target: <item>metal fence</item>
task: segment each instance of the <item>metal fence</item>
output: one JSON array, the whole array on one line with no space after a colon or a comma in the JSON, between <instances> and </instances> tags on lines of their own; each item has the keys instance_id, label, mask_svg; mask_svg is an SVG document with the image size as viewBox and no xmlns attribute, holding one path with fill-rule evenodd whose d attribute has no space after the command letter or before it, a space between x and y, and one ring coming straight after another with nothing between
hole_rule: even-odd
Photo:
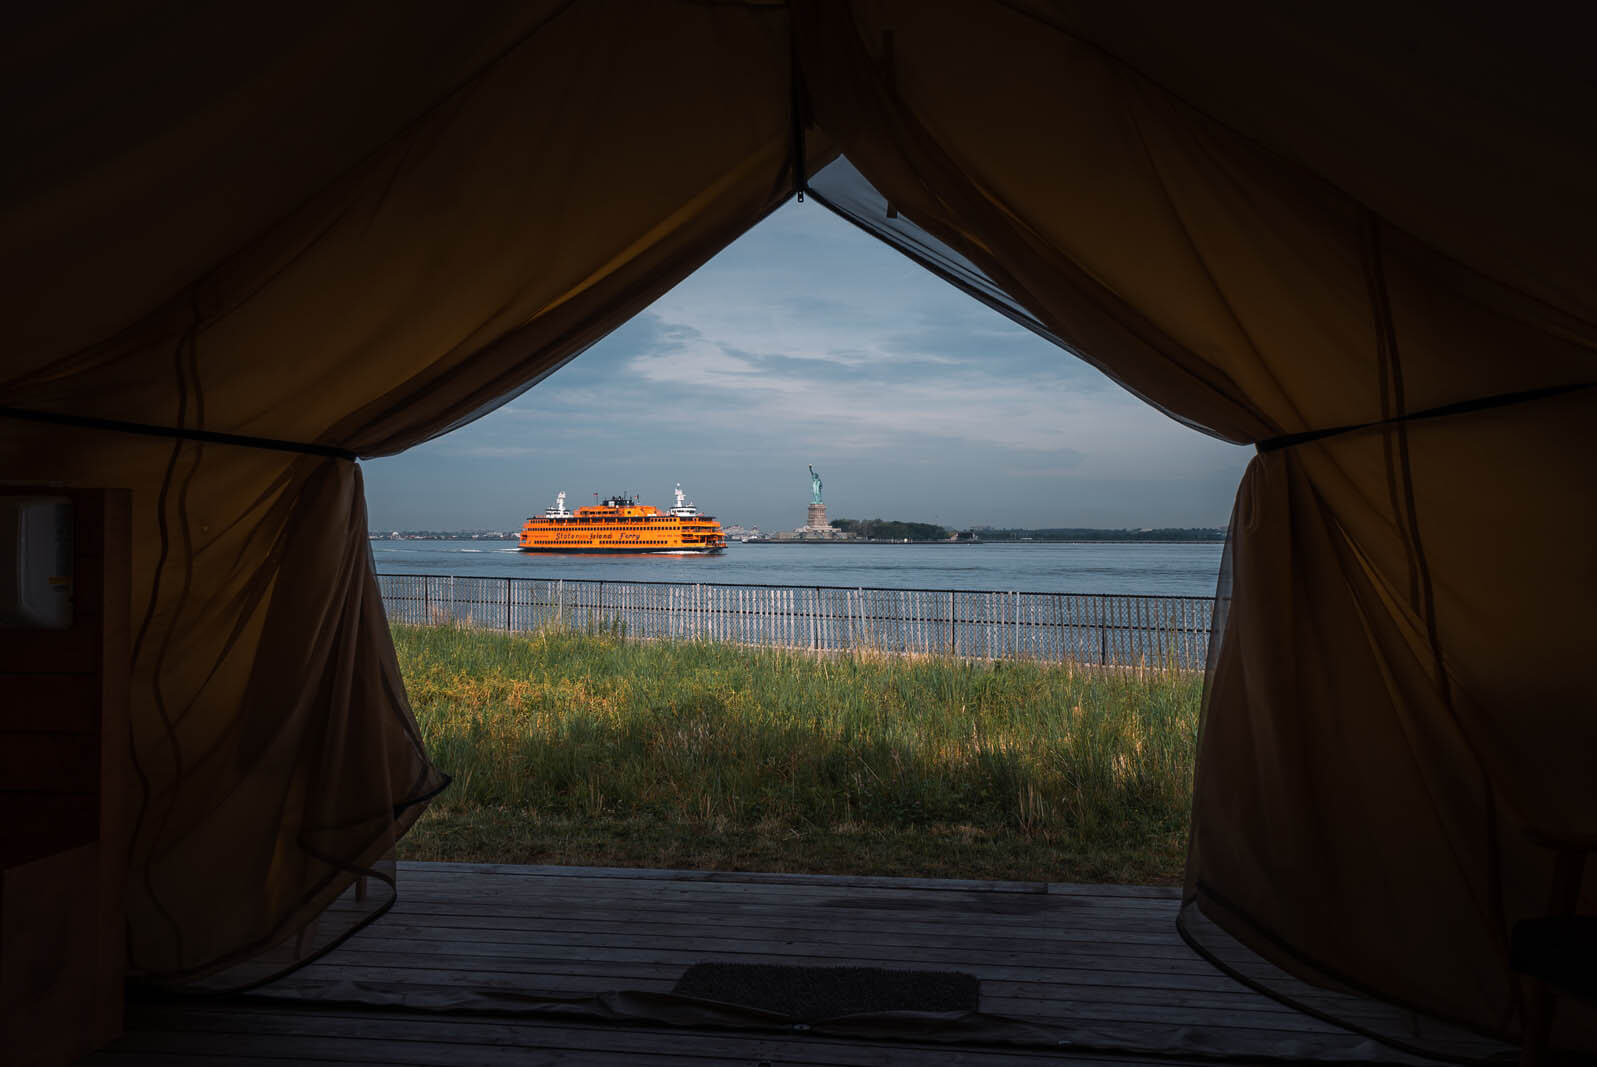
<instances>
[{"instance_id":1,"label":"metal fence","mask_svg":"<svg viewBox=\"0 0 1597 1067\"><path fill-rule=\"evenodd\" d=\"M1021 658L1126 667L1202 669L1207 655L1213 598L1193 597L699 583L637 582L529 578L380 574L378 578L389 620L402 624L461 625L507 631L530 631L552 626L615 632L639 639L697 639L830 651L867 650L894 653L944 654L973 658Z\"/></svg>"}]
</instances>

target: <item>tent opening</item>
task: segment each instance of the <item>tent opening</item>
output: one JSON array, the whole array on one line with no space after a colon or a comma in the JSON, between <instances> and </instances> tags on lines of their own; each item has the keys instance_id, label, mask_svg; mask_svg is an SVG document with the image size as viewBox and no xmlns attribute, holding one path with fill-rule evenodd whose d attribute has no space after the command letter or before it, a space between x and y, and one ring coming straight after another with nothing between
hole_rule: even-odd
<instances>
[{"instance_id":1,"label":"tent opening","mask_svg":"<svg viewBox=\"0 0 1597 1067\"><path fill-rule=\"evenodd\" d=\"M610 717L614 675L570 677L548 659L515 652L521 672L548 673L531 698L502 677L501 697L550 749L548 759L495 748L520 785L437 758L456 783L413 833L419 858L1173 883L1183 862L1191 751L1225 523L1247 454L1164 417L1034 330L1018 328L816 204L834 163L812 184L812 202L786 204L612 334L501 409L399 456L364 463L375 565L393 618L527 634L544 627L618 631L650 648L650 639L699 640L799 656L763 670L827 673L828 656L881 653L880 677L861 678L848 715L834 713L850 684L780 693L776 677L728 698L722 687L750 684L737 667L717 661L706 684L687 667L652 688L634 686L628 711L645 729L704 731L705 750L750 763L740 796L739 777L703 775L706 754L659 745L681 763L632 763L630 726ZM703 510L735 532L724 555L615 557L518 552L519 526L565 493L569 508L630 491L665 508L679 482ZM478 711L421 675L439 667L428 638L405 631L401 666L420 672L409 687L429 751L461 754ZM517 833L506 828L504 854L450 852L463 838L453 828L511 792L522 811L543 814L548 847L532 847L536 814ZM1060 717L1082 716L1080 729L1150 733L1149 752L1184 751L1164 764L1121 752L1138 767L1082 766ZM951 656L978 667L976 678L954 670L937 698L930 662ZM1071 813L1066 777L1094 785L1093 811ZM1003 682L1006 662L1035 673L1042 696ZM597 800L592 780L622 782L629 773L656 783L649 789L613 788ZM830 840L839 868L826 871L819 844L785 847L802 835ZM426 531L476 530L476 540L415 540ZM849 547L845 538L945 543ZM584 817L613 826L614 837L574 827ZM1004 701L1025 702L1007 728ZM858 745L842 739L869 720Z\"/></svg>"}]
</instances>

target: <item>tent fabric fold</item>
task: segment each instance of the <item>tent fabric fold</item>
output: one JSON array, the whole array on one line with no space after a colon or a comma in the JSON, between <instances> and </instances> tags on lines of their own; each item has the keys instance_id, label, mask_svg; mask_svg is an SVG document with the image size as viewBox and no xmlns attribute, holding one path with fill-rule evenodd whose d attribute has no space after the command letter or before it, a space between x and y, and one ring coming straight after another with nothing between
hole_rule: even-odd
<instances>
[{"instance_id":1,"label":"tent fabric fold","mask_svg":"<svg viewBox=\"0 0 1597 1067\"><path fill-rule=\"evenodd\" d=\"M186 91L154 92L148 115L119 100L116 119L151 139L124 153L101 126L41 128L27 168L5 202L6 319L27 343L6 354L0 385L7 406L325 444L371 456L403 450L506 401L645 306L789 195L789 33L782 8L587 3L504 7L442 24L423 6L304 22L298 34L235 39L231 65L208 59L209 15L137 22L128 53L192 55L171 78ZM136 650L132 712L136 826L128 904L131 962L135 972L174 981L212 977L303 931L328 901L385 855L444 779L428 762L403 693L371 569L358 468L340 460L7 421L0 456L6 478L133 487ZM75 70L82 82L49 86L39 112L65 114L83 93L115 94L123 63ZM147 157L168 139L168 184L150 188ZM231 211L213 204L216 182L234 181ZM415 68L432 97L396 87Z\"/></svg>"},{"instance_id":2,"label":"tent fabric fold","mask_svg":"<svg viewBox=\"0 0 1597 1067\"><path fill-rule=\"evenodd\" d=\"M19 14L4 47L11 163L0 185L0 309L13 334L0 363L0 405L315 443L370 457L400 452L507 402L638 311L795 192L794 109L817 193L837 155L873 193L851 199L850 217L1197 429L1242 444L1350 424L1376 425L1259 455L1237 496L1206 687L1187 881L1188 906L1285 971L1514 1041L1523 1027L1523 991L1505 953L1513 922L1546 913L1556 851L1597 847L1597 700L1589 669L1597 569L1596 391L1540 392L1592 381L1597 363L1597 213L1589 209L1597 93L1569 45L1581 27L1456 11L1444 21L1401 12L1243 3L1181 12L1038 0L721 3L556 0L463 6L341 4L327 10L218 12L91 3ZM429 763L403 692L372 574L358 465L335 459L6 420L0 441L3 477L134 489L133 862L127 909L134 968L174 982L214 976L295 942L357 878L382 879L383 859L446 778ZM1568 1003L1555 1016L1555 1046L1597 1051L1597 1012ZM1429 408L1520 392L1526 401L1437 419L1393 421ZM1576 907L1597 911L1597 872Z\"/></svg>"},{"instance_id":3,"label":"tent fabric fold","mask_svg":"<svg viewBox=\"0 0 1597 1067\"><path fill-rule=\"evenodd\" d=\"M1438 241L1438 211L1418 219L1384 215L1294 159L1304 149L1230 127L1088 38L1100 16L1050 4L1045 24L1021 4L935 9L888 2L799 7L796 23L816 120L888 204L974 264L1064 343L1176 418L1237 442L1367 421L1384 425L1257 457L1240 489L1201 733L1188 898L1250 948L1290 971L1335 985L1355 976L1362 991L1506 1038L1519 1034L1522 991L1505 958L1511 922L1546 912L1555 848L1591 841L1597 818L1597 730L1591 681L1576 667L1595 633L1577 595L1597 583L1589 423L1597 408L1590 389L1444 419L1389 423L1411 411L1503 393L1590 382L1597 334L1581 313L1597 276L1550 263L1575 298L1560 306L1526 264L1461 261L1472 240ZM1531 210L1589 232L1591 217L1566 181L1530 173L1520 193L1565 196ZM1416 170L1377 173L1386 207L1414 202ZM1558 1018L1560 1040L1590 1048L1595 1018L1569 1006ZM1546 235L1550 256L1570 254L1567 228ZM1593 144L1571 137L1559 154L1591 159Z\"/></svg>"}]
</instances>

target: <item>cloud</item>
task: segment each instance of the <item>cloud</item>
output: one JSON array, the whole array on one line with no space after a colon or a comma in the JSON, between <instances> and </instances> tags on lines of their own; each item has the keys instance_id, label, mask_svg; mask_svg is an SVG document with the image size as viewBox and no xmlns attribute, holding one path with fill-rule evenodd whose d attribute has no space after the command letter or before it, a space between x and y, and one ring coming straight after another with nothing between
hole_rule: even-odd
<instances>
[{"instance_id":1,"label":"cloud","mask_svg":"<svg viewBox=\"0 0 1597 1067\"><path fill-rule=\"evenodd\" d=\"M796 357L788 351L751 351L744 336L723 340L701 323L690 334L664 322L655 336L685 338L654 346L629 358L622 369L700 417L711 414L718 424L738 432L777 432L799 440L825 439L853 447L888 447L906 435L1044 451L1079 451L1086 437L1115 431L1127 416L1137 417L1141 404L1117 390L1110 396L1096 383L1084 390L1079 379L1050 361L1021 368L962 362L946 355L930 353L900 338L896 351L885 351L872 339L840 351L820 348Z\"/></svg>"},{"instance_id":2,"label":"cloud","mask_svg":"<svg viewBox=\"0 0 1597 1067\"><path fill-rule=\"evenodd\" d=\"M515 458L531 456L548 456L551 450L544 446L526 445L465 445L441 443L434 448L436 455L463 458Z\"/></svg>"}]
</instances>

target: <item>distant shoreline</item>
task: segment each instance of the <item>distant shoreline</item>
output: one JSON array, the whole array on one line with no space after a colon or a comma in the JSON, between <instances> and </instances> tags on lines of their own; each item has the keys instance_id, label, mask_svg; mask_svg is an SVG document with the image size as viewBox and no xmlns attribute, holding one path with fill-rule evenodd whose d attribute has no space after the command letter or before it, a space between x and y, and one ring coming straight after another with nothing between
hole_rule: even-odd
<instances>
[{"instance_id":1,"label":"distant shoreline","mask_svg":"<svg viewBox=\"0 0 1597 1067\"><path fill-rule=\"evenodd\" d=\"M955 547L1028 545L1033 544L1206 544L1225 545L1225 537L1209 538L1055 538L947 540L827 539L785 539L731 540L728 544L826 546L893 545L935 545ZM368 534L368 540L387 542L410 541L442 542L447 541L479 541L517 543L515 535L459 533L401 533L398 537L388 534Z\"/></svg>"},{"instance_id":2,"label":"distant shoreline","mask_svg":"<svg viewBox=\"0 0 1597 1067\"><path fill-rule=\"evenodd\" d=\"M728 542L737 544L760 545L847 546L872 545L900 545L904 546L935 545L954 547L984 546L989 547L1043 544L1204 544L1225 545L1225 538L1159 539L1121 538L1033 538L1022 540L863 540L822 540L783 540L765 539Z\"/></svg>"},{"instance_id":3,"label":"distant shoreline","mask_svg":"<svg viewBox=\"0 0 1597 1067\"><path fill-rule=\"evenodd\" d=\"M993 545L1225 545L1225 537L1043 537L952 540L945 538L918 541L891 540L887 538L815 538L811 540L761 537L756 540L727 540L728 545ZM507 541L515 544L519 539L513 534L502 534L496 530L461 530L457 532L444 532L399 530L394 534L366 534L366 541Z\"/></svg>"}]
</instances>

